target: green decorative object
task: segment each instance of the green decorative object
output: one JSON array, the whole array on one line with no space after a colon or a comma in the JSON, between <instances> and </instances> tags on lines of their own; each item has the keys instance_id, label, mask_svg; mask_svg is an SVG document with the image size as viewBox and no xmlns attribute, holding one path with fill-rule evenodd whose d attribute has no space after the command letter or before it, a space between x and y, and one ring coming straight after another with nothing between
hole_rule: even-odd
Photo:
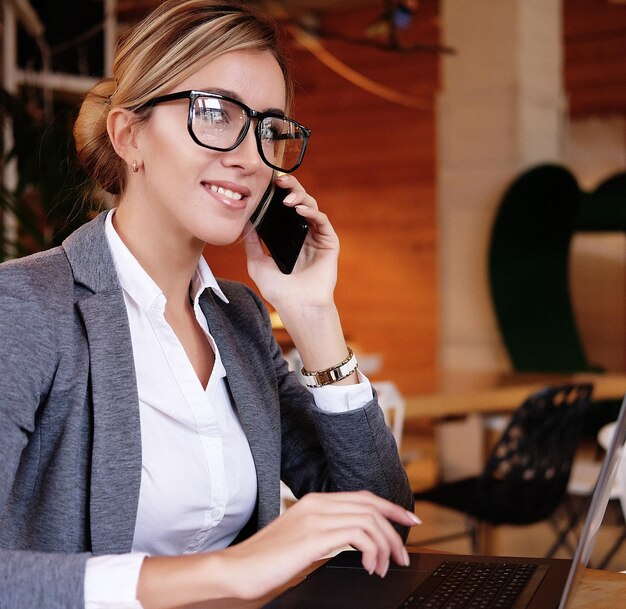
<instances>
[{"instance_id":1,"label":"green decorative object","mask_svg":"<svg viewBox=\"0 0 626 609\"><path fill-rule=\"evenodd\" d=\"M584 231L626 231L626 173L617 174L604 182L593 192L583 192L571 172L559 165L542 165L531 169L517 178L505 193L494 223L489 252L489 279L494 308L501 333L515 370L531 372L570 372L598 370L586 357L573 312L568 274L570 245L573 233Z\"/></svg>"}]
</instances>

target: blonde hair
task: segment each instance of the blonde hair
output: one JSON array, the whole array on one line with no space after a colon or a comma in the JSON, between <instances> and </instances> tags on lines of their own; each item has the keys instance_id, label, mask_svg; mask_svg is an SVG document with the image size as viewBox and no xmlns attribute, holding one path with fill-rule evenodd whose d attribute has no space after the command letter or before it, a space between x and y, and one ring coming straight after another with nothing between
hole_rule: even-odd
<instances>
[{"instance_id":1,"label":"blonde hair","mask_svg":"<svg viewBox=\"0 0 626 609\"><path fill-rule=\"evenodd\" d=\"M271 51L276 58L285 76L288 106L293 96L293 84L290 76L285 52L280 41L276 24L249 7L249 3L237 0L167 0L121 37L117 45L112 78L103 79L87 93L74 126L74 136L78 160L94 181L109 194L120 195L125 189L127 167L114 150L106 129L108 113L113 106L136 110L138 121L146 120L152 110L140 107L150 99L171 89L209 62L226 53L233 51Z\"/></svg>"}]
</instances>

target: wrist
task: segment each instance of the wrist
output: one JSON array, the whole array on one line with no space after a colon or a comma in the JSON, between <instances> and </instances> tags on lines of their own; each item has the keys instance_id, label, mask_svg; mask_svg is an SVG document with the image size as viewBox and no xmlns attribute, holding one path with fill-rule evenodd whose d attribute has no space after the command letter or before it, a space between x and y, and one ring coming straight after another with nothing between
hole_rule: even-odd
<instances>
[{"instance_id":1,"label":"wrist","mask_svg":"<svg viewBox=\"0 0 626 609\"><path fill-rule=\"evenodd\" d=\"M306 324L327 325L334 324L339 315L335 303L331 300L328 304L308 305L303 305L299 303L271 304L278 314L286 329L295 333L304 329Z\"/></svg>"},{"instance_id":2,"label":"wrist","mask_svg":"<svg viewBox=\"0 0 626 609\"><path fill-rule=\"evenodd\" d=\"M137 588L137 598L145 609L166 609L204 601L238 597L236 581L225 562L222 550L217 552L167 557L149 557L144 560Z\"/></svg>"},{"instance_id":3,"label":"wrist","mask_svg":"<svg viewBox=\"0 0 626 609\"><path fill-rule=\"evenodd\" d=\"M313 371L322 370L335 366L347 357L348 352L338 312L334 304L332 306L315 308L303 308L298 311L287 314L279 310L281 319L286 330L293 341L302 361L303 366L306 370Z\"/></svg>"}]
</instances>

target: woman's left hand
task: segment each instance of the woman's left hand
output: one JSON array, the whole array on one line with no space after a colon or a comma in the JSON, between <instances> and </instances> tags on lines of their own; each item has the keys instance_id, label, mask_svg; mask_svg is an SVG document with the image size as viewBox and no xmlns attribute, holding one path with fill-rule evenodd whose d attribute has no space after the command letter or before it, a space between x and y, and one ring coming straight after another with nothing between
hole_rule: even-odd
<instances>
[{"instance_id":1,"label":"woman's left hand","mask_svg":"<svg viewBox=\"0 0 626 609\"><path fill-rule=\"evenodd\" d=\"M295 177L288 174L277 179L277 185L290 191L286 197L284 204L294 208L309 223L309 230L296 264L291 274L283 274L271 257L265 254L256 231L249 229L245 237L244 242L246 251L248 272L266 300L279 311L286 306L290 307L325 306L333 303L333 294L337 278L337 264L339 249L339 240L327 216L319 210L316 200L308 194Z\"/></svg>"}]
</instances>

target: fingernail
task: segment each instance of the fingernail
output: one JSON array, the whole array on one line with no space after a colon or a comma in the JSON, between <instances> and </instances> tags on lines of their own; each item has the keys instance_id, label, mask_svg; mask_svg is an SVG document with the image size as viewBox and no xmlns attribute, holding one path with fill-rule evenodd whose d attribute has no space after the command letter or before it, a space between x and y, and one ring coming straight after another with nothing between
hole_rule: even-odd
<instances>
[{"instance_id":1,"label":"fingernail","mask_svg":"<svg viewBox=\"0 0 626 609\"><path fill-rule=\"evenodd\" d=\"M404 567L405 566L409 567L408 566L410 565L410 558L407 550L405 549L407 548L403 548Z\"/></svg>"},{"instance_id":2,"label":"fingernail","mask_svg":"<svg viewBox=\"0 0 626 609\"><path fill-rule=\"evenodd\" d=\"M386 575L388 571L390 564L390 563L389 559L387 559L384 567L381 574L380 575L381 578L384 578Z\"/></svg>"},{"instance_id":3,"label":"fingernail","mask_svg":"<svg viewBox=\"0 0 626 609\"><path fill-rule=\"evenodd\" d=\"M406 512L408 516L414 523L415 524L422 524L422 520L415 514L414 513L407 510Z\"/></svg>"},{"instance_id":4,"label":"fingernail","mask_svg":"<svg viewBox=\"0 0 626 609\"><path fill-rule=\"evenodd\" d=\"M296 193L292 193L294 192L291 193L285 197L284 201L285 203L289 203L293 202L296 198L297 197Z\"/></svg>"},{"instance_id":5,"label":"fingernail","mask_svg":"<svg viewBox=\"0 0 626 609\"><path fill-rule=\"evenodd\" d=\"M288 180L289 176L287 175L282 175L278 177L277 176L276 181L284 182Z\"/></svg>"}]
</instances>

